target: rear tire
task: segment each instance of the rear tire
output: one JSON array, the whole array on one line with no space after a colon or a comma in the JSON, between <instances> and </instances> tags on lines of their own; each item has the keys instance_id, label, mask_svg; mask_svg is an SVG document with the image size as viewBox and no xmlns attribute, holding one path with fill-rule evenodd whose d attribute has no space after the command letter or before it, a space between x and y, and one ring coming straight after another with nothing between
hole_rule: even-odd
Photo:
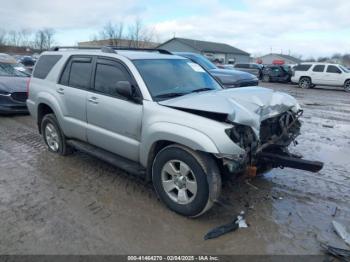
<instances>
[{"instance_id":1,"label":"rear tire","mask_svg":"<svg viewBox=\"0 0 350 262\"><path fill-rule=\"evenodd\" d=\"M308 77L301 77L299 81L299 87L304 89L308 89L312 87L312 83L310 78Z\"/></svg>"},{"instance_id":2,"label":"rear tire","mask_svg":"<svg viewBox=\"0 0 350 262\"><path fill-rule=\"evenodd\" d=\"M217 197L219 193L213 195L208 180L215 184L221 188L221 177L217 166L214 160L208 156L180 145L173 144L162 149L156 156L153 162L152 173L152 178L154 187L159 197L165 204L168 208L179 214L190 217L196 217L204 213L211 208L214 202L213 196Z\"/></svg>"},{"instance_id":3,"label":"rear tire","mask_svg":"<svg viewBox=\"0 0 350 262\"><path fill-rule=\"evenodd\" d=\"M262 80L264 82L270 82L270 78L269 75L263 75Z\"/></svg>"},{"instance_id":4,"label":"rear tire","mask_svg":"<svg viewBox=\"0 0 350 262\"><path fill-rule=\"evenodd\" d=\"M41 132L43 136L45 142L48 147L48 150L51 152L56 153L60 155L67 155L71 153L72 152L72 148L67 145L65 136L64 135L62 131L54 114L48 114L43 117L43 119L41 123Z\"/></svg>"},{"instance_id":5,"label":"rear tire","mask_svg":"<svg viewBox=\"0 0 350 262\"><path fill-rule=\"evenodd\" d=\"M350 92L350 79L349 79L345 81L344 85L344 89L346 92Z\"/></svg>"}]
</instances>

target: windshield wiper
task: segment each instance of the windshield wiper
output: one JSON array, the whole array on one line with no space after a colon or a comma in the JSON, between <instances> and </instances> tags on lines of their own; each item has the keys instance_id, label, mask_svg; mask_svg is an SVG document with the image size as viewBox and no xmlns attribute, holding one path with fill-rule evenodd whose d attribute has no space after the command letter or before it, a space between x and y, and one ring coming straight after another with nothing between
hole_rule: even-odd
<instances>
[{"instance_id":1,"label":"windshield wiper","mask_svg":"<svg viewBox=\"0 0 350 262\"><path fill-rule=\"evenodd\" d=\"M213 90L215 89L209 88L201 88L193 90L190 92L188 93L200 92Z\"/></svg>"},{"instance_id":2,"label":"windshield wiper","mask_svg":"<svg viewBox=\"0 0 350 262\"><path fill-rule=\"evenodd\" d=\"M167 93L156 95L155 98L169 98L182 96L188 93L182 92L174 92L172 93Z\"/></svg>"}]
</instances>

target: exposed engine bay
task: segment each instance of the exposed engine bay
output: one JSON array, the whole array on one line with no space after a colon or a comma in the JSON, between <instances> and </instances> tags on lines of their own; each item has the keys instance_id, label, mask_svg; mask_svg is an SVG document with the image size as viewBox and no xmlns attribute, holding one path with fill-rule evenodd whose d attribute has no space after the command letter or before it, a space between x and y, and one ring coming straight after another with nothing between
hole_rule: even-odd
<instances>
[{"instance_id":1,"label":"exposed engine bay","mask_svg":"<svg viewBox=\"0 0 350 262\"><path fill-rule=\"evenodd\" d=\"M315 172L319 171L323 166L323 163L316 161L311 161L303 160L301 155L293 154L289 152L288 147L291 143L297 144L296 138L300 133L301 123L299 119L304 111L300 110L296 113L288 111L271 118L268 118L261 122L260 131L258 140L250 127L241 125L236 125L231 129L227 131L227 133L233 141L246 151L247 155L241 165L236 165L235 168L229 167L231 173L232 172L242 171L248 166L254 166L260 171L265 171L277 167L290 167Z\"/></svg>"}]
</instances>

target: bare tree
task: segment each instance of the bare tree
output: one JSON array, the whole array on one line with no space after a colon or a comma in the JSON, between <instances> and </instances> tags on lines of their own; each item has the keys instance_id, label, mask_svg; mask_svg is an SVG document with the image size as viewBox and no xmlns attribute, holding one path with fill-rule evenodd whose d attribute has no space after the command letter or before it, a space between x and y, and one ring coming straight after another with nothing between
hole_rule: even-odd
<instances>
[{"instance_id":1,"label":"bare tree","mask_svg":"<svg viewBox=\"0 0 350 262\"><path fill-rule=\"evenodd\" d=\"M20 41L19 45L23 47L30 47L32 43L31 39L32 37L32 32L28 29L23 29L19 31L18 30L18 34L20 37L19 36L20 40Z\"/></svg>"},{"instance_id":2,"label":"bare tree","mask_svg":"<svg viewBox=\"0 0 350 262\"><path fill-rule=\"evenodd\" d=\"M54 40L54 36L55 32L53 29L49 28L43 28L45 29L38 30L35 35L34 44L34 48L38 49L41 53L43 50L47 50L51 47L52 47L55 41Z\"/></svg>"},{"instance_id":3,"label":"bare tree","mask_svg":"<svg viewBox=\"0 0 350 262\"><path fill-rule=\"evenodd\" d=\"M350 54L344 54L342 58L343 64L347 66L350 66Z\"/></svg>"},{"instance_id":4,"label":"bare tree","mask_svg":"<svg viewBox=\"0 0 350 262\"><path fill-rule=\"evenodd\" d=\"M129 37L128 35L129 41L129 47L138 48L144 48L148 42L150 42L154 39L155 33L154 34L154 29L147 29L143 24L142 20L138 18L137 18L132 25L129 26Z\"/></svg>"},{"instance_id":5,"label":"bare tree","mask_svg":"<svg viewBox=\"0 0 350 262\"><path fill-rule=\"evenodd\" d=\"M13 46L20 46L21 42L21 37L22 37L19 31L13 30L12 30L8 32L7 44Z\"/></svg>"},{"instance_id":6,"label":"bare tree","mask_svg":"<svg viewBox=\"0 0 350 262\"><path fill-rule=\"evenodd\" d=\"M7 37L7 32L5 30L1 29L0 30L0 46L6 45Z\"/></svg>"},{"instance_id":7,"label":"bare tree","mask_svg":"<svg viewBox=\"0 0 350 262\"><path fill-rule=\"evenodd\" d=\"M113 24L109 21L103 28L101 32L100 33L101 38L104 39L108 39L110 45L117 46L121 43L120 42L119 40L123 38L124 30L124 25L122 22L114 24Z\"/></svg>"},{"instance_id":8,"label":"bare tree","mask_svg":"<svg viewBox=\"0 0 350 262\"><path fill-rule=\"evenodd\" d=\"M330 58L328 57L319 57L317 60L317 62L326 62L330 60Z\"/></svg>"}]
</instances>

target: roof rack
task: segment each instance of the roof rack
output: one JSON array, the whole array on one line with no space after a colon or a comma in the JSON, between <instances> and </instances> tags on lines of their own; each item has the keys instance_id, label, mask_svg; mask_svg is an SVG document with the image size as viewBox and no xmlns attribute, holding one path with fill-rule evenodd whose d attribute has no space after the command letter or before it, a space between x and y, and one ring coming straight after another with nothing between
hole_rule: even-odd
<instances>
[{"instance_id":1,"label":"roof rack","mask_svg":"<svg viewBox=\"0 0 350 262\"><path fill-rule=\"evenodd\" d=\"M119 50L128 51L143 51L154 52L158 52L161 54L165 54L172 55L172 53L168 51L163 49L153 48L134 48L126 47L108 46L58 46L48 49L51 51L58 51L62 49L72 49L91 50L101 50L102 52L109 53L118 53L115 51Z\"/></svg>"},{"instance_id":2,"label":"roof rack","mask_svg":"<svg viewBox=\"0 0 350 262\"><path fill-rule=\"evenodd\" d=\"M164 49L154 48L140 48L126 47L110 46L105 46L111 48L114 50L120 50L129 51L127 50L134 51L146 51L153 52L155 51L160 53L161 54L165 54L172 55L172 53Z\"/></svg>"}]
</instances>

